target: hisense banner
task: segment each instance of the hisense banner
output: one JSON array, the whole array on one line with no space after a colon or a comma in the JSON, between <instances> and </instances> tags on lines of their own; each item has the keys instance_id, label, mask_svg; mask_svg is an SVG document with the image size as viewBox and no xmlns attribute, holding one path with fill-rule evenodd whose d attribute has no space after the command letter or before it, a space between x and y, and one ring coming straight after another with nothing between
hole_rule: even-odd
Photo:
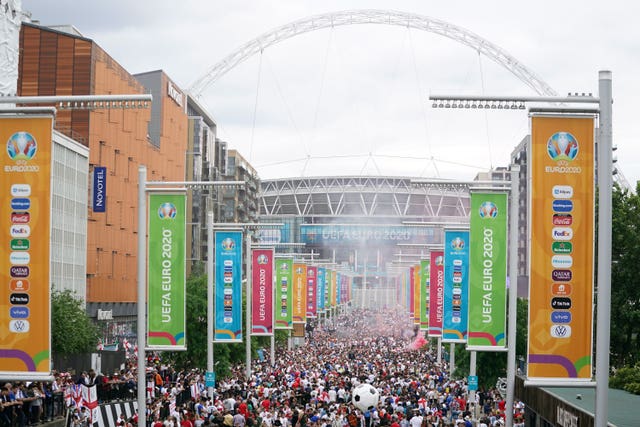
<instances>
[{"instance_id":1,"label":"hisense banner","mask_svg":"<svg viewBox=\"0 0 640 427\"><path fill-rule=\"evenodd\" d=\"M469 255L469 231L449 229L444 231L444 292L443 315L443 329L442 342L464 343L467 339L468 317L468 297L469 275L468 271Z\"/></svg>"},{"instance_id":2,"label":"hisense banner","mask_svg":"<svg viewBox=\"0 0 640 427\"><path fill-rule=\"evenodd\" d=\"M302 263L294 263L293 268L293 282L292 309L293 323L306 323L306 302L307 304L306 296L307 288L306 290L307 282L306 284L307 266Z\"/></svg>"},{"instance_id":3,"label":"hisense banner","mask_svg":"<svg viewBox=\"0 0 640 427\"><path fill-rule=\"evenodd\" d=\"M529 320L527 378L532 383L549 383L566 385L583 384L592 380L592 370L594 238L594 194L595 190L594 117L553 114L541 114L532 116L532 132L530 152L530 230Z\"/></svg>"},{"instance_id":4,"label":"hisense banner","mask_svg":"<svg viewBox=\"0 0 640 427\"><path fill-rule=\"evenodd\" d=\"M507 253L508 199L506 193L472 192L471 197L470 219L469 304L469 322L467 350L486 351L506 351L506 303Z\"/></svg>"},{"instance_id":5,"label":"hisense banner","mask_svg":"<svg viewBox=\"0 0 640 427\"><path fill-rule=\"evenodd\" d=\"M242 342L243 337L242 330L242 231L215 231L215 251L216 255L215 264L215 333L214 342Z\"/></svg>"},{"instance_id":6,"label":"hisense banner","mask_svg":"<svg viewBox=\"0 0 640 427\"><path fill-rule=\"evenodd\" d=\"M429 320L428 337L442 337L444 294L444 252L440 250L430 252L430 276L429 293L430 297L429 302Z\"/></svg>"},{"instance_id":7,"label":"hisense banner","mask_svg":"<svg viewBox=\"0 0 640 427\"><path fill-rule=\"evenodd\" d=\"M429 260L420 260L420 265L420 330L424 330L428 331L429 322L429 291L430 269Z\"/></svg>"},{"instance_id":8,"label":"hisense banner","mask_svg":"<svg viewBox=\"0 0 640 427\"><path fill-rule=\"evenodd\" d=\"M251 320L252 326L251 334L258 336L269 336L273 334L273 294L273 263L274 249L252 249L252 316Z\"/></svg>"},{"instance_id":9,"label":"hisense banner","mask_svg":"<svg viewBox=\"0 0 640 427\"><path fill-rule=\"evenodd\" d=\"M147 323L148 327L147 338L147 348L154 350L180 351L186 349L186 271L185 266L186 236L186 196L183 192L178 194L158 193L149 195L148 210L148 284Z\"/></svg>"},{"instance_id":10,"label":"hisense banner","mask_svg":"<svg viewBox=\"0 0 640 427\"><path fill-rule=\"evenodd\" d=\"M292 305L291 307L292 295L293 265L293 259L278 258L275 260L276 292L275 325L275 329L293 329L292 316Z\"/></svg>"}]
</instances>

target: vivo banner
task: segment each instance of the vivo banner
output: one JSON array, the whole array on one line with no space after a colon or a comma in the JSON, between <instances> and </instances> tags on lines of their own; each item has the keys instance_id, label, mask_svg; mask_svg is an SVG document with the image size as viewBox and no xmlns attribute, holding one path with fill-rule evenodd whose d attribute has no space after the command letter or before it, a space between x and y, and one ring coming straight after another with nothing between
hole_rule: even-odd
<instances>
[{"instance_id":1,"label":"vivo banner","mask_svg":"<svg viewBox=\"0 0 640 427\"><path fill-rule=\"evenodd\" d=\"M318 313L322 313L325 311L326 303L326 270L322 267L318 267L317 272L317 307Z\"/></svg>"},{"instance_id":2,"label":"vivo banner","mask_svg":"<svg viewBox=\"0 0 640 427\"><path fill-rule=\"evenodd\" d=\"M93 170L92 193L92 208L93 212L106 212L106 205L107 183L106 179L107 175L106 171L106 167L100 167L96 166Z\"/></svg>"},{"instance_id":3,"label":"vivo banner","mask_svg":"<svg viewBox=\"0 0 640 427\"><path fill-rule=\"evenodd\" d=\"M430 274L429 293L430 297L429 302L429 308L428 337L442 337L444 294L444 252L440 250L437 251L431 251L430 256Z\"/></svg>"},{"instance_id":4,"label":"vivo banner","mask_svg":"<svg viewBox=\"0 0 640 427\"><path fill-rule=\"evenodd\" d=\"M215 288L215 333L214 342L242 342L242 288L241 284L242 266L242 231L215 231L215 238Z\"/></svg>"},{"instance_id":5,"label":"vivo banner","mask_svg":"<svg viewBox=\"0 0 640 427\"><path fill-rule=\"evenodd\" d=\"M506 193L479 193L473 192L471 196L470 221L469 302L469 321L467 350L486 351L506 351L506 310L507 246L508 206Z\"/></svg>"},{"instance_id":6,"label":"vivo banner","mask_svg":"<svg viewBox=\"0 0 640 427\"><path fill-rule=\"evenodd\" d=\"M293 329L292 318L292 308L291 304L292 298L292 283L293 259L275 259L275 266L276 287L275 298L276 302L275 315L275 329Z\"/></svg>"},{"instance_id":7,"label":"vivo banner","mask_svg":"<svg viewBox=\"0 0 640 427\"><path fill-rule=\"evenodd\" d=\"M561 385L583 384L592 380L594 235L594 164L594 117L553 114L533 115L530 154L530 225L529 324L527 370L528 382L542 384L550 382Z\"/></svg>"},{"instance_id":8,"label":"vivo banner","mask_svg":"<svg viewBox=\"0 0 640 427\"><path fill-rule=\"evenodd\" d=\"M251 335L273 335L273 263L274 249L254 249L252 252L252 325Z\"/></svg>"},{"instance_id":9,"label":"vivo banner","mask_svg":"<svg viewBox=\"0 0 640 427\"><path fill-rule=\"evenodd\" d=\"M306 299L306 318L313 318L317 317L317 267L313 266L307 266L307 282L306 290L307 294Z\"/></svg>"},{"instance_id":10,"label":"vivo banner","mask_svg":"<svg viewBox=\"0 0 640 427\"><path fill-rule=\"evenodd\" d=\"M186 243L185 237L186 229L186 217L185 213L186 195L162 193L149 195L148 212L148 314L147 318L148 330L147 347L151 349L175 351L186 350L186 301L185 297L186 289L185 257Z\"/></svg>"},{"instance_id":11,"label":"vivo banner","mask_svg":"<svg viewBox=\"0 0 640 427\"><path fill-rule=\"evenodd\" d=\"M421 260L420 265L420 330L428 330L429 310L429 282L430 266L428 260Z\"/></svg>"},{"instance_id":12,"label":"vivo banner","mask_svg":"<svg viewBox=\"0 0 640 427\"><path fill-rule=\"evenodd\" d=\"M0 117L0 139L4 144L0 159L0 378L39 381L51 379L50 266L52 130L53 116L29 117L25 116L15 117Z\"/></svg>"},{"instance_id":13,"label":"vivo banner","mask_svg":"<svg viewBox=\"0 0 640 427\"><path fill-rule=\"evenodd\" d=\"M306 319L306 286L307 266L302 263L296 263L293 265L294 269L293 274L292 311L293 323L305 323Z\"/></svg>"},{"instance_id":14,"label":"vivo banner","mask_svg":"<svg viewBox=\"0 0 640 427\"><path fill-rule=\"evenodd\" d=\"M468 295L469 277L468 273L469 253L469 231L449 229L444 231L444 293L443 316L443 329L442 342L464 343L467 339L468 315Z\"/></svg>"}]
</instances>

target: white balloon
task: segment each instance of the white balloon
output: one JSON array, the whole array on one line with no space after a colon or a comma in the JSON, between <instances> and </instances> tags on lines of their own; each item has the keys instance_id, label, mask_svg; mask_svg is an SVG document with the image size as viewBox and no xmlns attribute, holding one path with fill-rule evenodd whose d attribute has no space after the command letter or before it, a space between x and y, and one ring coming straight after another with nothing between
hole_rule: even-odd
<instances>
[{"instance_id":1,"label":"white balloon","mask_svg":"<svg viewBox=\"0 0 640 427\"><path fill-rule=\"evenodd\" d=\"M364 412L371 409L377 405L379 401L379 394L378 390L374 387L368 384L361 384L355 388L352 395L352 401L353 405L359 409Z\"/></svg>"}]
</instances>

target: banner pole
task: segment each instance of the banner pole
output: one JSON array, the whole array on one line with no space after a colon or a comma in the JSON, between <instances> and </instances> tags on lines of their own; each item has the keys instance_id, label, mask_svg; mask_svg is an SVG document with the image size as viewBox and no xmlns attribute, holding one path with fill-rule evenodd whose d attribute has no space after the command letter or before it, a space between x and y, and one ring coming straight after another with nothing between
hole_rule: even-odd
<instances>
[{"instance_id":1,"label":"banner pole","mask_svg":"<svg viewBox=\"0 0 640 427\"><path fill-rule=\"evenodd\" d=\"M146 426L146 357L145 353L146 341L146 303L146 233L146 177L147 171L145 166L140 166L138 170L138 251L137 322L137 343L138 349L137 370L137 392L138 414L138 425L142 426Z\"/></svg>"},{"instance_id":2,"label":"banner pole","mask_svg":"<svg viewBox=\"0 0 640 427\"><path fill-rule=\"evenodd\" d=\"M214 215L212 210L207 213L207 301L207 372L213 372L214 368L214 347L213 343L214 339L214 288L214 234L213 229ZM213 387L208 387L208 398L213 400Z\"/></svg>"},{"instance_id":3,"label":"banner pole","mask_svg":"<svg viewBox=\"0 0 640 427\"><path fill-rule=\"evenodd\" d=\"M246 369L245 375L247 380L249 380L251 376L251 330L252 312L251 314L252 306L252 268L251 237L250 232L247 228L246 233L246 253L245 257L246 267L246 311L245 316L246 320L245 329L246 327L245 347L246 355L245 359Z\"/></svg>"},{"instance_id":4,"label":"banner pole","mask_svg":"<svg viewBox=\"0 0 640 427\"><path fill-rule=\"evenodd\" d=\"M517 278L518 260L518 232L519 194L519 178L520 166L512 163L511 168L511 179L509 229L509 270L508 275L509 279L508 300L507 349L507 387L505 424L509 426L513 425L513 411L515 388L516 358L517 309L517 294L518 282Z\"/></svg>"}]
</instances>

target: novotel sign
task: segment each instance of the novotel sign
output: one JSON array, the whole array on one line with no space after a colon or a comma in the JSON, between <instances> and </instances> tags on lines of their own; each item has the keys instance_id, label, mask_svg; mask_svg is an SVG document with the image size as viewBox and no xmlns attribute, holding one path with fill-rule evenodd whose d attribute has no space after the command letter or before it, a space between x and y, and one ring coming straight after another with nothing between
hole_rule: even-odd
<instances>
[{"instance_id":1,"label":"novotel sign","mask_svg":"<svg viewBox=\"0 0 640 427\"><path fill-rule=\"evenodd\" d=\"M93 212L106 212L106 167L94 167L93 174L93 185L92 198Z\"/></svg>"},{"instance_id":2,"label":"novotel sign","mask_svg":"<svg viewBox=\"0 0 640 427\"><path fill-rule=\"evenodd\" d=\"M168 82L167 91L167 95L176 102L176 104L182 107L184 106L183 95L180 91L177 90L171 82Z\"/></svg>"}]
</instances>

